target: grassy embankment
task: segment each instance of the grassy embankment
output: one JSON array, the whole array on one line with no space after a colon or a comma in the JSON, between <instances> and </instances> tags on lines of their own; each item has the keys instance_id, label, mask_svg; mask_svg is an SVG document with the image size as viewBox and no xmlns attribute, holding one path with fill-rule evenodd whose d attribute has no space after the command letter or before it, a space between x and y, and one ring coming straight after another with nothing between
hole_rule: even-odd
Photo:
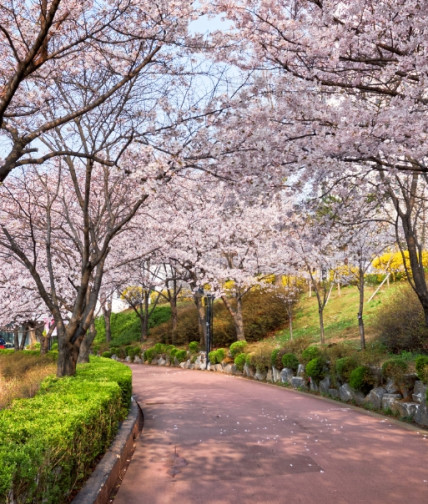
<instances>
[{"instance_id":1,"label":"grassy embankment","mask_svg":"<svg viewBox=\"0 0 428 504\"><path fill-rule=\"evenodd\" d=\"M358 346L359 342L358 321L357 316L359 304L359 290L354 286L342 287L340 293L334 289L324 310L324 319L326 343L336 343L345 341ZM310 299L307 294L303 294L295 310L293 326L293 338L305 337L317 343L320 339L318 304L314 293ZM383 286L371 301L367 302L377 287L367 287L365 293L365 300L363 316L367 342L372 341L376 336L375 318L384 303L407 284L401 283L392 283L389 287ZM274 336L275 343L283 343L291 337L287 326Z\"/></svg>"}]
</instances>

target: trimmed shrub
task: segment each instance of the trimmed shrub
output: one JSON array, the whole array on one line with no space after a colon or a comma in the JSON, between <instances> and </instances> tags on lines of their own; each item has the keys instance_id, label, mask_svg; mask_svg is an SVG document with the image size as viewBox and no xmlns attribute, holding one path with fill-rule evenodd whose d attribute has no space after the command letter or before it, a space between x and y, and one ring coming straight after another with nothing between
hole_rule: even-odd
<instances>
[{"instance_id":1,"label":"trimmed shrub","mask_svg":"<svg viewBox=\"0 0 428 504\"><path fill-rule=\"evenodd\" d=\"M34 503L55 504L68 502L73 489L88 475L96 460L108 447L117 431L119 423L126 417L130 402L132 381L131 372L129 368L113 361L100 358L91 358L91 364L78 365L76 376L59 379L53 376L44 381L39 393L34 398L15 401L11 408L0 411L0 460L0 502Z\"/></svg>"},{"instance_id":2,"label":"trimmed shrub","mask_svg":"<svg viewBox=\"0 0 428 504\"><path fill-rule=\"evenodd\" d=\"M144 361L148 361L149 363L155 358L156 354L154 347L150 347L144 351Z\"/></svg>"},{"instance_id":3,"label":"trimmed shrub","mask_svg":"<svg viewBox=\"0 0 428 504\"><path fill-rule=\"evenodd\" d=\"M217 355L215 350L208 352L208 359L210 363L210 364L214 365L217 364Z\"/></svg>"},{"instance_id":4,"label":"trimmed shrub","mask_svg":"<svg viewBox=\"0 0 428 504\"><path fill-rule=\"evenodd\" d=\"M366 395L372 387L373 383L373 378L369 367L363 366L359 366L351 371L349 378L349 384L354 390L362 392Z\"/></svg>"},{"instance_id":5,"label":"trimmed shrub","mask_svg":"<svg viewBox=\"0 0 428 504\"><path fill-rule=\"evenodd\" d=\"M243 353L243 351L247 345L247 342L245 341L235 341L235 342L231 344L229 350L232 357L233 358L234 358L239 354Z\"/></svg>"},{"instance_id":6,"label":"trimmed shrub","mask_svg":"<svg viewBox=\"0 0 428 504\"><path fill-rule=\"evenodd\" d=\"M383 363L382 368L382 375L386 378L390 378L398 382L402 380L404 375L408 369L408 363L398 356L397 358L393 358L388 360Z\"/></svg>"},{"instance_id":7,"label":"trimmed shrub","mask_svg":"<svg viewBox=\"0 0 428 504\"><path fill-rule=\"evenodd\" d=\"M175 353L175 358L179 363L183 362L187 360L187 351L185 350L177 350Z\"/></svg>"},{"instance_id":8,"label":"trimmed shrub","mask_svg":"<svg viewBox=\"0 0 428 504\"><path fill-rule=\"evenodd\" d=\"M160 355L166 352L166 349L167 345L160 343L156 343L153 348L156 355Z\"/></svg>"},{"instance_id":9,"label":"trimmed shrub","mask_svg":"<svg viewBox=\"0 0 428 504\"><path fill-rule=\"evenodd\" d=\"M216 350L216 358L218 363L220 363L225 359L226 355L226 351L224 348L220 348Z\"/></svg>"},{"instance_id":10,"label":"trimmed shrub","mask_svg":"<svg viewBox=\"0 0 428 504\"><path fill-rule=\"evenodd\" d=\"M317 383L325 377L325 360L321 357L316 357L308 362L305 369L306 374L313 380Z\"/></svg>"},{"instance_id":11,"label":"trimmed shrub","mask_svg":"<svg viewBox=\"0 0 428 504\"><path fill-rule=\"evenodd\" d=\"M237 355L234 360L234 363L237 369L242 372L246 361L246 355L245 353L241 353Z\"/></svg>"},{"instance_id":12,"label":"trimmed shrub","mask_svg":"<svg viewBox=\"0 0 428 504\"><path fill-rule=\"evenodd\" d=\"M296 372L298 368L299 362L296 356L292 353L287 353L282 356L282 364L284 368L288 368L291 369L295 372Z\"/></svg>"},{"instance_id":13,"label":"trimmed shrub","mask_svg":"<svg viewBox=\"0 0 428 504\"><path fill-rule=\"evenodd\" d=\"M271 354L271 365L277 369L280 369L282 365L282 355L280 355L281 349L277 348L273 350Z\"/></svg>"},{"instance_id":14,"label":"trimmed shrub","mask_svg":"<svg viewBox=\"0 0 428 504\"><path fill-rule=\"evenodd\" d=\"M301 358L304 364L306 364L313 359L321 357L322 353L319 347L315 346L310 346L303 350L302 353Z\"/></svg>"},{"instance_id":15,"label":"trimmed shrub","mask_svg":"<svg viewBox=\"0 0 428 504\"><path fill-rule=\"evenodd\" d=\"M428 383L428 356L426 355L421 355L417 357L415 361L415 365L419 380L420 380L425 383Z\"/></svg>"},{"instance_id":16,"label":"trimmed shrub","mask_svg":"<svg viewBox=\"0 0 428 504\"><path fill-rule=\"evenodd\" d=\"M225 349L221 348L216 350L211 351L208 355L210 363L213 364L219 364L225 359L226 353Z\"/></svg>"},{"instance_id":17,"label":"trimmed shrub","mask_svg":"<svg viewBox=\"0 0 428 504\"><path fill-rule=\"evenodd\" d=\"M197 353L199 351L200 345L198 341L191 341L189 344L189 351L192 353Z\"/></svg>"},{"instance_id":18,"label":"trimmed shrub","mask_svg":"<svg viewBox=\"0 0 428 504\"><path fill-rule=\"evenodd\" d=\"M113 355L111 351L105 351L102 353L102 357L107 358L111 358L112 354Z\"/></svg>"},{"instance_id":19,"label":"trimmed shrub","mask_svg":"<svg viewBox=\"0 0 428 504\"><path fill-rule=\"evenodd\" d=\"M353 357L344 357L336 360L335 366L335 372L338 377L343 383L348 382L350 377L351 372L358 366L357 360Z\"/></svg>"},{"instance_id":20,"label":"trimmed shrub","mask_svg":"<svg viewBox=\"0 0 428 504\"><path fill-rule=\"evenodd\" d=\"M134 361L135 357L137 356L141 357L141 348L136 346L135 346L128 348L127 353L127 355L130 357L131 361Z\"/></svg>"}]
</instances>

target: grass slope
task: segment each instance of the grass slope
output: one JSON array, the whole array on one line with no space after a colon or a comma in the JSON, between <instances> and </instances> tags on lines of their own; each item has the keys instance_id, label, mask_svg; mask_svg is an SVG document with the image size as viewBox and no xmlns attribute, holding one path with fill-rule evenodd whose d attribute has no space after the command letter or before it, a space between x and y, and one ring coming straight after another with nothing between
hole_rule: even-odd
<instances>
[{"instance_id":1,"label":"grass slope","mask_svg":"<svg viewBox=\"0 0 428 504\"><path fill-rule=\"evenodd\" d=\"M324 310L325 337L327 343L334 343L345 340L359 344L358 321L357 317L359 302L359 292L356 286L341 287L341 293L334 289ZM314 293L310 299L306 292L302 297L295 310L293 325L293 338L305 337L315 342L320 340L318 304ZM383 286L370 303L368 300L375 291L374 287L365 288L365 302L363 316L367 342L376 336L372 324L373 320L381 305L403 287L404 283L393 283L389 287ZM283 343L291 337L288 327L276 334L275 339L276 343Z\"/></svg>"}]
</instances>

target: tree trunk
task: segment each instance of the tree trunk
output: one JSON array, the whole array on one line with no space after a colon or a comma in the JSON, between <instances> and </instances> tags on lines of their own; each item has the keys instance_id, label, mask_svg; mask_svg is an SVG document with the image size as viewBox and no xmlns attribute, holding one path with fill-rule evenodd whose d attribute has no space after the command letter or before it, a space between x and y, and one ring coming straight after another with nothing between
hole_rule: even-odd
<instances>
[{"instance_id":1,"label":"tree trunk","mask_svg":"<svg viewBox=\"0 0 428 504\"><path fill-rule=\"evenodd\" d=\"M29 335L30 345L31 346L35 345L37 342L36 329L33 327L28 327L27 330Z\"/></svg>"},{"instance_id":2,"label":"tree trunk","mask_svg":"<svg viewBox=\"0 0 428 504\"><path fill-rule=\"evenodd\" d=\"M171 342L174 346L176 342L178 323L178 315L177 302L176 297L171 297L170 301L171 311L171 320L172 324L171 335Z\"/></svg>"},{"instance_id":3,"label":"tree trunk","mask_svg":"<svg viewBox=\"0 0 428 504\"><path fill-rule=\"evenodd\" d=\"M65 341L65 334L61 338L60 331L58 331L59 350L57 366L57 377L74 376L76 372L76 368L77 362L79 355L79 346L70 342Z\"/></svg>"},{"instance_id":4,"label":"tree trunk","mask_svg":"<svg viewBox=\"0 0 428 504\"><path fill-rule=\"evenodd\" d=\"M242 306L242 298L238 296L237 300L236 313L234 319L236 329L237 339L239 341L245 341L244 323L243 319Z\"/></svg>"},{"instance_id":5,"label":"tree trunk","mask_svg":"<svg viewBox=\"0 0 428 504\"><path fill-rule=\"evenodd\" d=\"M149 308L150 292L145 290L144 295L144 339L148 339L147 338L149 334Z\"/></svg>"},{"instance_id":6,"label":"tree trunk","mask_svg":"<svg viewBox=\"0 0 428 504\"><path fill-rule=\"evenodd\" d=\"M140 317L140 330L141 328L140 342L142 342L146 341L147 337L146 327L144 315L141 319Z\"/></svg>"},{"instance_id":7,"label":"tree trunk","mask_svg":"<svg viewBox=\"0 0 428 504\"><path fill-rule=\"evenodd\" d=\"M27 337L26 335L26 331L24 326L22 326L21 329L22 333L21 336L21 340L19 344L19 350L24 350Z\"/></svg>"},{"instance_id":8,"label":"tree trunk","mask_svg":"<svg viewBox=\"0 0 428 504\"><path fill-rule=\"evenodd\" d=\"M201 294L197 293L194 296L194 302L196 306L198 315L198 324L199 336L200 344L202 348L206 348L206 335L205 312L205 307L203 306Z\"/></svg>"},{"instance_id":9,"label":"tree trunk","mask_svg":"<svg viewBox=\"0 0 428 504\"><path fill-rule=\"evenodd\" d=\"M358 285L359 293L359 303L358 320L360 339L361 349L364 350L366 346L365 341L365 331L363 318L364 300L364 272L360 266L359 273Z\"/></svg>"},{"instance_id":10,"label":"tree trunk","mask_svg":"<svg viewBox=\"0 0 428 504\"><path fill-rule=\"evenodd\" d=\"M428 328L428 289L425 276L425 272L423 267L421 253L422 251L418 250L418 246L417 241L411 220L409 216L406 215L401 217L405 238L409 254L410 266L412 274L412 282L408 273L407 276L422 306L424 312L425 324ZM405 264L405 259L403 254L403 263Z\"/></svg>"},{"instance_id":11,"label":"tree trunk","mask_svg":"<svg viewBox=\"0 0 428 504\"><path fill-rule=\"evenodd\" d=\"M79 350L79 354L78 358L77 363L89 363L89 358L91 346L97 334L94 322L91 322L90 327L82 341Z\"/></svg>"},{"instance_id":12,"label":"tree trunk","mask_svg":"<svg viewBox=\"0 0 428 504\"><path fill-rule=\"evenodd\" d=\"M236 298L236 309L234 309L229 299L225 296L220 296L224 303L234 322L237 340L240 341L245 341L244 323L242 313L242 299L240 296Z\"/></svg>"},{"instance_id":13,"label":"tree trunk","mask_svg":"<svg viewBox=\"0 0 428 504\"><path fill-rule=\"evenodd\" d=\"M105 339L107 343L111 343L111 320L112 306L112 302L111 300L107 300L103 306L102 308L104 321L105 323Z\"/></svg>"},{"instance_id":14,"label":"tree trunk","mask_svg":"<svg viewBox=\"0 0 428 504\"><path fill-rule=\"evenodd\" d=\"M320 336L321 344L324 344L325 342L325 332L324 327L323 312L323 308L319 307L319 312L320 330Z\"/></svg>"},{"instance_id":15,"label":"tree trunk","mask_svg":"<svg viewBox=\"0 0 428 504\"><path fill-rule=\"evenodd\" d=\"M14 347L15 351L19 351L20 350L19 337L19 330L20 329L16 328L14 330Z\"/></svg>"},{"instance_id":16,"label":"tree trunk","mask_svg":"<svg viewBox=\"0 0 428 504\"><path fill-rule=\"evenodd\" d=\"M38 340L40 343L40 352L42 355L47 354L50 348L50 340L51 332L45 332L45 330L44 326L42 327L37 327L35 330L36 336Z\"/></svg>"},{"instance_id":17,"label":"tree trunk","mask_svg":"<svg viewBox=\"0 0 428 504\"><path fill-rule=\"evenodd\" d=\"M50 347L50 342L51 338L49 333L45 335L42 335L41 338L41 354L45 354L49 351Z\"/></svg>"},{"instance_id":18,"label":"tree trunk","mask_svg":"<svg viewBox=\"0 0 428 504\"><path fill-rule=\"evenodd\" d=\"M290 303L288 303L287 306L287 312L289 320L289 324L290 340L293 340L293 305Z\"/></svg>"}]
</instances>

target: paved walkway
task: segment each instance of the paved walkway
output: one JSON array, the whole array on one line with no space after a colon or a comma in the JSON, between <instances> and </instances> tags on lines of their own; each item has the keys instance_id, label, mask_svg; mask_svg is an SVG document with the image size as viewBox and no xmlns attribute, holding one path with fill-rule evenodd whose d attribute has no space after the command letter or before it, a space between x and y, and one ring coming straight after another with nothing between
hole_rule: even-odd
<instances>
[{"instance_id":1,"label":"paved walkway","mask_svg":"<svg viewBox=\"0 0 428 504\"><path fill-rule=\"evenodd\" d=\"M150 366L132 365L134 392L145 414L145 425L132 460L114 504L269 504L342 504L365 503L369 504L428 503L428 434L381 417L360 412L343 404L321 399L271 385L214 373Z\"/></svg>"}]
</instances>

